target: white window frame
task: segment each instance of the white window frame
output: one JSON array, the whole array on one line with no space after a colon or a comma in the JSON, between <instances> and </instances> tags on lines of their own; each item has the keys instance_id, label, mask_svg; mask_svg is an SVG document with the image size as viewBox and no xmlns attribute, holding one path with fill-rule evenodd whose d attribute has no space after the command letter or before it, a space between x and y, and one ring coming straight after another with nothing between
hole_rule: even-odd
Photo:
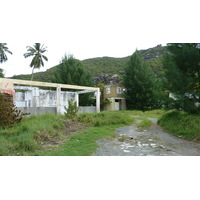
<instances>
[{"instance_id":1,"label":"white window frame","mask_svg":"<svg viewBox=\"0 0 200 200\"><path fill-rule=\"evenodd\" d=\"M123 88L119 87L117 87L117 94L122 94L123 92Z\"/></svg>"},{"instance_id":2,"label":"white window frame","mask_svg":"<svg viewBox=\"0 0 200 200\"><path fill-rule=\"evenodd\" d=\"M110 87L106 87L106 94L110 94L111 92L111 88Z\"/></svg>"}]
</instances>

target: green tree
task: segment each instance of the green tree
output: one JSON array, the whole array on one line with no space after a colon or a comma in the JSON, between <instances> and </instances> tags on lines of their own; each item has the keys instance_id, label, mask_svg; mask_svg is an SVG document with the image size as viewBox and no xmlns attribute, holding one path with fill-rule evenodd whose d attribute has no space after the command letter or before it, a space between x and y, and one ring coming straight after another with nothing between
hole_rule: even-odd
<instances>
[{"instance_id":1,"label":"green tree","mask_svg":"<svg viewBox=\"0 0 200 200\"><path fill-rule=\"evenodd\" d=\"M166 85L169 90L174 96L176 100L172 100L172 103L170 104L171 108L183 109L185 111L192 113L196 113L200 112L200 105L198 108L197 103L200 103L200 43L169 43L167 46L171 54L166 55L163 63L165 68L166 80L167 78Z\"/></svg>"},{"instance_id":2,"label":"green tree","mask_svg":"<svg viewBox=\"0 0 200 200\"><path fill-rule=\"evenodd\" d=\"M127 105L128 109L132 109L141 110L143 111L157 108L161 106L161 100L159 90L161 90L161 86L160 83L152 71L152 70L147 63L142 60L142 56L140 52L137 49L135 52L130 58L125 69L125 74L123 78L123 82L127 90L126 89L125 96L127 101Z\"/></svg>"},{"instance_id":3,"label":"green tree","mask_svg":"<svg viewBox=\"0 0 200 200\"><path fill-rule=\"evenodd\" d=\"M4 76L3 71L4 70L0 68L0 78L3 78Z\"/></svg>"},{"instance_id":4,"label":"green tree","mask_svg":"<svg viewBox=\"0 0 200 200\"><path fill-rule=\"evenodd\" d=\"M55 78L53 82L57 82L57 83L74 85L87 86L94 86L93 79L90 73L85 69L80 61L76 59L71 55L67 56L66 54L62 59L59 66L57 68L57 72L55 76ZM79 95L79 104L84 106L88 105L88 106L92 104L93 102L93 94L91 93L87 93L89 94L83 94Z\"/></svg>"},{"instance_id":5,"label":"green tree","mask_svg":"<svg viewBox=\"0 0 200 200\"><path fill-rule=\"evenodd\" d=\"M8 49L7 44L8 43L0 43L0 63L6 62L8 59L6 53L12 54L12 52ZM0 68L0 78L4 77L3 71L4 70Z\"/></svg>"},{"instance_id":6,"label":"green tree","mask_svg":"<svg viewBox=\"0 0 200 200\"><path fill-rule=\"evenodd\" d=\"M6 53L12 54L12 52L8 49L7 44L8 43L0 43L0 63L6 62L8 59Z\"/></svg>"},{"instance_id":7,"label":"green tree","mask_svg":"<svg viewBox=\"0 0 200 200\"><path fill-rule=\"evenodd\" d=\"M46 61L48 61L48 58L44 55L43 54L47 51L47 47L45 47L39 43L36 43L32 46L34 47L28 46L27 47L27 51L24 55L25 58L30 57L34 56L33 57L33 58L30 64L30 67L33 68L32 71L31 82L33 79L33 73L35 68L41 69L39 68L42 66L44 66L43 58Z\"/></svg>"}]
</instances>

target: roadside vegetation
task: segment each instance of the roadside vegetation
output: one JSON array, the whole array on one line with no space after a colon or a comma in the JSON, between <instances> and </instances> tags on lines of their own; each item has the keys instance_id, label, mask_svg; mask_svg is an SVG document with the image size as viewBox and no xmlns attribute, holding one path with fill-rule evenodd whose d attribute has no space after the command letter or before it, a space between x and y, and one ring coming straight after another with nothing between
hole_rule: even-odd
<instances>
[{"instance_id":1,"label":"roadside vegetation","mask_svg":"<svg viewBox=\"0 0 200 200\"><path fill-rule=\"evenodd\" d=\"M143 112L141 111L121 111L94 113L85 113L77 115L78 116L70 120L63 115L46 114L38 116L24 117L21 122L16 124L12 127L4 128L0 128L0 156L27 156L31 155L46 156L88 156L93 154L96 150L98 146L96 142L97 140L105 138L109 139L116 136L115 130L119 127L124 126L131 125L135 120L139 119L143 120L138 125L138 127L145 128L151 127L151 121L146 117L154 117L159 118L159 125L166 131L176 136L191 140L200 141L200 115L188 114L184 112L157 110ZM131 115L137 116L133 118Z\"/></svg>"},{"instance_id":2,"label":"roadside vegetation","mask_svg":"<svg viewBox=\"0 0 200 200\"><path fill-rule=\"evenodd\" d=\"M120 126L129 125L135 120L125 113L119 112L116 116L116 112L102 112L98 114L94 113L90 114L81 114L72 120L68 119L64 116L60 115L47 114L38 116L33 116L24 118L20 124L16 124L11 128L0 128L0 155L4 156L13 155L13 156L20 155L46 155L57 156L61 155L70 156L82 156L91 155L95 151L97 147L96 140L103 138L107 138L115 135L115 129Z\"/></svg>"},{"instance_id":3,"label":"roadside vegetation","mask_svg":"<svg viewBox=\"0 0 200 200\"><path fill-rule=\"evenodd\" d=\"M198 114L189 114L185 112L173 111L172 111L165 114L160 118L158 122L161 127L166 131L172 134L173 135L184 138L189 140L193 140L200 141L200 115Z\"/></svg>"},{"instance_id":4,"label":"roadside vegetation","mask_svg":"<svg viewBox=\"0 0 200 200\"><path fill-rule=\"evenodd\" d=\"M152 121L147 118L136 118L141 120L142 121L138 123L137 126L137 127L142 128L147 128L151 126L152 125Z\"/></svg>"},{"instance_id":5,"label":"roadside vegetation","mask_svg":"<svg viewBox=\"0 0 200 200\"><path fill-rule=\"evenodd\" d=\"M62 132L65 128L64 121L64 116L46 114L44 115L27 117L22 119L21 123L16 123L13 127L9 128L0 128L0 155L25 155L38 150L42 149L42 145L45 143L52 142L58 140L62 138Z\"/></svg>"},{"instance_id":6,"label":"roadside vegetation","mask_svg":"<svg viewBox=\"0 0 200 200\"><path fill-rule=\"evenodd\" d=\"M134 115L140 117L140 116L147 117L158 118L160 117L167 112L166 110L158 109L156 110L146 111L134 110L119 111L125 113L128 115Z\"/></svg>"}]
</instances>

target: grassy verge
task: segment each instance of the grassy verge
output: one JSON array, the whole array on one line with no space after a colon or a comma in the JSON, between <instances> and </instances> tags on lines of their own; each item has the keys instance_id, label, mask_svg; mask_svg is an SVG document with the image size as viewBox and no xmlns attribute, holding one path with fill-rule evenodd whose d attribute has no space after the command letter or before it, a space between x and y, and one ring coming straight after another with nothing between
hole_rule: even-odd
<instances>
[{"instance_id":1,"label":"grassy verge","mask_svg":"<svg viewBox=\"0 0 200 200\"><path fill-rule=\"evenodd\" d=\"M106 126L118 124L129 124L133 122L133 120L127 113L121 112L117 111L119 112L103 112L96 114L98 113L84 113L79 115L80 119L80 121L84 123L85 124L89 124L91 126L98 127L102 126Z\"/></svg>"},{"instance_id":2,"label":"grassy verge","mask_svg":"<svg viewBox=\"0 0 200 200\"><path fill-rule=\"evenodd\" d=\"M146 112L136 110L128 111L120 111L130 115L135 115L147 117L158 118L162 116L163 114L167 113L167 111L161 109L157 110L145 111Z\"/></svg>"},{"instance_id":3,"label":"grassy verge","mask_svg":"<svg viewBox=\"0 0 200 200\"><path fill-rule=\"evenodd\" d=\"M13 128L0 129L0 155L56 155L65 155L78 156L91 155L95 151L97 147L96 140L106 137L110 137L115 135L114 130L118 127L126 125L133 123L133 119L128 115L124 113L108 112L102 112L98 114L94 113L90 114L80 114L76 120L77 124L81 123L90 128L84 131L79 132L72 135L66 135L62 134L69 128L66 125L66 120L64 116L59 115L55 115L49 114L37 116L33 116L29 118L24 118L20 124L16 124ZM56 148L52 148L48 150L44 150L41 146L45 143L51 143L58 141L64 141L59 145L55 145ZM77 126L76 125L73 121L73 126Z\"/></svg>"},{"instance_id":4,"label":"grassy verge","mask_svg":"<svg viewBox=\"0 0 200 200\"><path fill-rule=\"evenodd\" d=\"M189 114L182 112L173 111L165 114L160 118L158 122L161 127L165 130L176 136L182 137L189 140L200 140L200 115L195 115Z\"/></svg>"},{"instance_id":5,"label":"grassy verge","mask_svg":"<svg viewBox=\"0 0 200 200\"><path fill-rule=\"evenodd\" d=\"M147 118L136 118L142 120L142 121L137 124L137 127L142 128L147 128L151 126L152 125L152 121Z\"/></svg>"},{"instance_id":6,"label":"grassy verge","mask_svg":"<svg viewBox=\"0 0 200 200\"><path fill-rule=\"evenodd\" d=\"M66 156L87 156L92 155L93 152L95 152L98 146L96 142L98 140L104 138L108 138L113 137L117 134L115 134L115 129L121 126L128 125L132 124L134 120L130 116L123 113L109 112L103 112L96 114L97 113L93 113L87 114L89 113L80 114L79 117L79 121L90 127L90 128L84 131L79 132L69 137L67 142L60 146L60 148L48 150L41 152L35 155L44 155L61 156L65 155Z\"/></svg>"},{"instance_id":7,"label":"grassy verge","mask_svg":"<svg viewBox=\"0 0 200 200\"><path fill-rule=\"evenodd\" d=\"M34 152L40 149L41 149L41 144L47 141L53 141L59 139L61 139L63 136L61 132L65 127L64 123L64 117L60 115L58 115L44 114L46 115L34 116L28 118L24 118L20 124L15 124L15 126L11 128L4 129L0 129L0 155L25 155L23 154Z\"/></svg>"},{"instance_id":8,"label":"grassy verge","mask_svg":"<svg viewBox=\"0 0 200 200\"><path fill-rule=\"evenodd\" d=\"M82 131L73 135L69 137L68 141L66 142L58 148L54 149L47 150L40 152L38 152L34 155L57 156L87 156L92 155L92 153L96 151L96 149L98 146L96 142L98 140L104 138L108 138L116 135L115 134L114 132L116 128L122 126L120 125L111 125L111 126L93 127L85 131Z\"/></svg>"}]
</instances>

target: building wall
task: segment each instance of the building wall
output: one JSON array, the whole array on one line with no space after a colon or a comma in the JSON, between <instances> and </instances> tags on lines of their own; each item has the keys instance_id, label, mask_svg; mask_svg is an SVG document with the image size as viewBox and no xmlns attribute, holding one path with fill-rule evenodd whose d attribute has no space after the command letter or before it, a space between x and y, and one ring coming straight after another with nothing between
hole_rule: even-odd
<instances>
[{"instance_id":1,"label":"building wall","mask_svg":"<svg viewBox=\"0 0 200 200\"><path fill-rule=\"evenodd\" d=\"M30 115L28 116L37 115L48 113L56 114L57 112L57 108L55 107L18 107L17 109L24 113L30 113ZM84 112L89 113L96 112L96 107L94 106L80 106L79 109L78 113L86 113ZM64 114L66 112L64 108L64 107L63 105L62 113L60 114Z\"/></svg>"},{"instance_id":2,"label":"building wall","mask_svg":"<svg viewBox=\"0 0 200 200\"><path fill-rule=\"evenodd\" d=\"M29 113L30 115L28 116L37 115L48 113L56 114L57 112L57 111L56 107L17 107L18 110L22 110L20 111L24 113Z\"/></svg>"},{"instance_id":3,"label":"building wall","mask_svg":"<svg viewBox=\"0 0 200 200\"><path fill-rule=\"evenodd\" d=\"M125 89L123 85L123 84L118 83L118 84L113 85L109 85L105 86L104 91L104 98L110 99L109 100L111 103L105 107L105 110L111 110L109 111L120 110L126 110L126 100L123 95L123 93Z\"/></svg>"},{"instance_id":4,"label":"building wall","mask_svg":"<svg viewBox=\"0 0 200 200\"><path fill-rule=\"evenodd\" d=\"M55 90L43 90L36 87L15 86L16 94L15 92L14 101L15 106L23 112L27 113L31 113L31 115L34 115L48 113L57 113L56 109L57 105L57 95ZM61 103L60 107L61 113L62 114L66 113L65 106L68 107L68 100L72 99L76 100L76 96L74 92L62 91L61 92ZM96 112L96 107L86 107L82 106L84 107L79 107L79 113L84 112Z\"/></svg>"},{"instance_id":5,"label":"building wall","mask_svg":"<svg viewBox=\"0 0 200 200\"><path fill-rule=\"evenodd\" d=\"M14 98L14 100L16 107L56 107L56 101L57 99L55 90L43 90L36 87L34 87L27 89L27 87L15 87L17 88L16 91ZM73 99L75 99L75 93L73 92L61 91L61 106L68 106L68 100Z\"/></svg>"},{"instance_id":6,"label":"building wall","mask_svg":"<svg viewBox=\"0 0 200 200\"><path fill-rule=\"evenodd\" d=\"M126 110L126 102L125 98L108 98L111 103L105 107L105 110L115 111L120 110Z\"/></svg>"},{"instance_id":7,"label":"building wall","mask_svg":"<svg viewBox=\"0 0 200 200\"><path fill-rule=\"evenodd\" d=\"M118 84L113 85L109 85L105 86L104 91L104 98L111 98L116 97L123 98L123 93L121 94L117 93L117 89L120 88L125 89L123 85L123 84L118 83ZM110 93L108 94L107 90L109 89L110 87Z\"/></svg>"}]
</instances>

